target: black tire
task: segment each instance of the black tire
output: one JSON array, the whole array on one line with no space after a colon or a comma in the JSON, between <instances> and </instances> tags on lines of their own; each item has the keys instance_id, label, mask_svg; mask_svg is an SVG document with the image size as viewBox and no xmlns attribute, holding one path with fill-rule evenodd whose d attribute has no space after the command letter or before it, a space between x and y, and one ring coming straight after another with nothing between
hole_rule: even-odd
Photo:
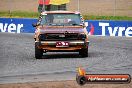
<instances>
[{"instance_id":1,"label":"black tire","mask_svg":"<svg viewBox=\"0 0 132 88\"><path fill-rule=\"evenodd\" d=\"M37 59L41 59L43 55L43 50L42 50L38 48L36 42L35 45L35 58Z\"/></svg>"},{"instance_id":2,"label":"black tire","mask_svg":"<svg viewBox=\"0 0 132 88\"><path fill-rule=\"evenodd\" d=\"M88 57L88 48L84 48L79 51L79 55L81 55L83 57Z\"/></svg>"}]
</instances>

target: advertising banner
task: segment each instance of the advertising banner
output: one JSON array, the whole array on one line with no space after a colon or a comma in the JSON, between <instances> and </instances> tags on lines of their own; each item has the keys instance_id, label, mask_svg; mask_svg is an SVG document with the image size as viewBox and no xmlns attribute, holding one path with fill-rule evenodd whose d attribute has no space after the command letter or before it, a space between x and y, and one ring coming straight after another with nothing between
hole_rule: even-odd
<instances>
[{"instance_id":1,"label":"advertising banner","mask_svg":"<svg viewBox=\"0 0 132 88\"><path fill-rule=\"evenodd\" d=\"M0 18L0 32L4 32L15 33L34 33L35 31L36 30L32 27L32 23L36 23L37 21L37 19L32 19L18 18Z\"/></svg>"},{"instance_id":2,"label":"advertising banner","mask_svg":"<svg viewBox=\"0 0 132 88\"><path fill-rule=\"evenodd\" d=\"M132 21L105 21L99 20L101 21L97 20L85 20L85 24L87 29L89 33L89 35L107 36L121 36L132 37ZM0 32L18 33L33 33L35 32L35 28L32 27L32 23L36 23L37 21L37 19L20 18L0 18Z\"/></svg>"},{"instance_id":3,"label":"advertising banner","mask_svg":"<svg viewBox=\"0 0 132 88\"><path fill-rule=\"evenodd\" d=\"M93 35L106 36L124 36L128 37L132 36L132 21L104 21L100 20L102 21L92 20L86 20L85 22L87 29L89 33L89 35Z\"/></svg>"}]
</instances>

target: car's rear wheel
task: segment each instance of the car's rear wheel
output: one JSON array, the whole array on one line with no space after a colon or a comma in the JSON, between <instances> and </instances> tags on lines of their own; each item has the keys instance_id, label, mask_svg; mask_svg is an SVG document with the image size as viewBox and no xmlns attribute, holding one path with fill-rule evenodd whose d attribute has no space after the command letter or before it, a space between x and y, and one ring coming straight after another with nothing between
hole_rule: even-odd
<instances>
[{"instance_id":1,"label":"car's rear wheel","mask_svg":"<svg viewBox=\"0 0 132 88\"><path fill-rule=\"evenodd\" d=\"M36 42L35 44L35 58L37 59L41 59L43 55L43 50L38 48Z\"/></svg>"},{"instance_id":2,"label":"car's rear wheel","mask_svg":"<svg viewBox=\"0 0 132 88\"><path fill-rule=\"evenodd\" d=\"M88 48L84 48L79 51L79 55L81 55L83 57L88 57Z\"/></svg>"}]
</instances>

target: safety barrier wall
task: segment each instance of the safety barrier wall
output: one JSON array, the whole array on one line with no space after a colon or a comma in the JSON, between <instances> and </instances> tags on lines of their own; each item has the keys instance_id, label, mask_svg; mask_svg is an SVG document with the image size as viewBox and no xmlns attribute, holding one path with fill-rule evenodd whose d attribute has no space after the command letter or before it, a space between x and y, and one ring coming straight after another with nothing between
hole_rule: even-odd
<instances>
[{"instance_id":1,"label":"safety barrier wall","mask_svg":"<svg viewBox=\"0 0 132 88\"><path fill-rule=\"evenodd\" d=\"M125 36L129 37L131 36L132 38L132 21L105 21L99 20L101 21L97 20L86 20L85 23L87 29L89 33L89 35L93 35L106 36ZM0 18L0 32L18 33L34 33L35 31L36 30L32 27L32 23L36 23L37 21L37 19L20 18Z\"/></svg>"}]
</instances>

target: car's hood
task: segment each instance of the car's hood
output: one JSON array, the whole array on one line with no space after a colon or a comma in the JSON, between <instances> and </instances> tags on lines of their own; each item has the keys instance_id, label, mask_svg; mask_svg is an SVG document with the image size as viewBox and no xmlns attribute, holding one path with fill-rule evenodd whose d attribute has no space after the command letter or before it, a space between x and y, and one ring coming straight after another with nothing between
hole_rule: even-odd
<instances>
[{"instance_id":1,"label":"car's hood","mask_svg":"<svg viewBox=\"0 0 132 88\"><path fill-rule=\"evenodd\" d=\"M44 26L46 27L41 27L39 28L41 33L83 33L84 31L83 27L79 26L75 27L76 26L68 27L67 26L61 27L52 27Z\"/></svg>"}]
</instances>

